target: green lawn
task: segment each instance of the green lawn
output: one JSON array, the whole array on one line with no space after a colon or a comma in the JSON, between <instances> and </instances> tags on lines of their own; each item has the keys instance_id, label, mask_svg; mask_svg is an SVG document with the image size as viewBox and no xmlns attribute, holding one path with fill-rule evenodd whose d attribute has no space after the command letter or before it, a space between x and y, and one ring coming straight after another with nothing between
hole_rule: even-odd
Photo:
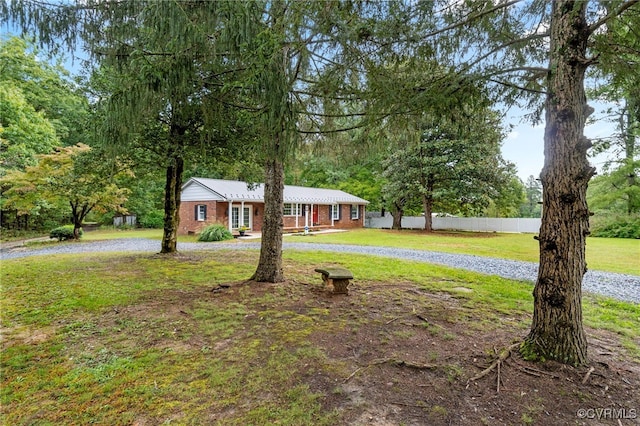
<instances>
[{"instance_id":1,"label":"green lawn","mask_svg":"<svg viewBox=\"0 0 640 426\"><path fill-rule=\"evenodd\" d=\"M3 260L1 293L3 329L0 396L3 424L193 424L238 425L256 424L341 425L344 412L323 408L323 403L359 366L349 362L356 349L332 359L322 343L330 336L370 332L376 326L368 352L394 347L419 334L438 341L438 346L422 339L432 360L440 365L432 377L456 367L453 386L463 389L465 378L478 369L474 366L458 367L471 359L467 353L449 354L445 345L459 341L463 348L474 346L478 336L504 335L521 339L528 326L532 307L531 284L439 266L361 255L333 254L330 261L349 268L359 278L354 291L346 298L326 296L313 266L326 261L326 253L286 251L284 265L287 284L243 284L257 264L258 251L220 251L164 256L153 254L85 254ZM585 325L609 332L635 361L640 360L640 305L587 295L584 299ZM412 325L416 312L428 315L430 323ZM224 283L233 287L218 293L211 290ZM373 368L359 371L363 375L375 372ZM424 348L416 351L416 356L425 357ZM365 407L353 406L346 410L361 410ZM320 342L310 338L325 335ZM316 389L323 383L323 395Z\"/></svg>"},{"instance_id":2,"label":"green lawn","mask_svg":"<svg viewBox=\"0 0 640 426\"><path fill-rule=\"evenodd\" d=\"M301 241L308 242L398 247L412 249L459 253L524 261L539 262L539 242L534 239L532 234L446 232L427 233L408 230L399 231L375 229L359 229L346 232L321 234L305 236L297 235L286 237L286 241ZM587 238L587 261L589 269L640 275L640 240L604 238Z\"/></svg>"},{"instance_id":3,"label":"green lawn","mask_svg":"<svg viewBox=\"0 0 640 426\"><path fill-rule=\"evenodd\" d=\"M430 234L418 231L407 230L399 231L376 229L356 229L345 232L305 235L300 234L285 237L285 241L298 242L345 244L398 247L403 248L458 253L525 261L537 262L539 254L538 241L534 240L533 234L483 233L457 232L438 232ZM587 263L589 269L640 275L640 240L626 239L600 238L591 237L587 239ZM100 230L86 233L83 240L93 240L140 237L161 240L162 230L131 230L127 231L109 230ZM181 236L178 241L187 242L196 242L197 236Z\"/></svg>"}]
</instances>

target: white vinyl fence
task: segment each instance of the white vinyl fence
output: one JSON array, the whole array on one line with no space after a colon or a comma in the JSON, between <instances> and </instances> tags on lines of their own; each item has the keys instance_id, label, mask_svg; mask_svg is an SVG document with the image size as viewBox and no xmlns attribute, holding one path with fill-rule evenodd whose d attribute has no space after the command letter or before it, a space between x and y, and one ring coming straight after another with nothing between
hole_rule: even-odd
<instances>
[{"instance_id":1,"label":"white vinyl fence","mask_svg":"<svg viewBox=\"0 0 640 426\"><path fill-rule=\"evenodd\" d=\"M432 222L433 230L455 230L485 232L526 233L538 233L540 228L541 222L541 218L471 218L449 217L433 217ZM383 217L367 217L365 221L365 227L370 228L391 228L393 223L393 217L389 214ZM424 229L425 217L402 217L402 229Z\"/></svg>"}]
</instances>

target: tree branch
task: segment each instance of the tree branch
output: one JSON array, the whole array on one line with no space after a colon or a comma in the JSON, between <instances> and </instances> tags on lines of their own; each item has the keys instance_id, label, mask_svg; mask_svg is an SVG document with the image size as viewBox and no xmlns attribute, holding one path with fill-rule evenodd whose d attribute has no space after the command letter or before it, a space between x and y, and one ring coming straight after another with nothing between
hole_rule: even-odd
<instances>
[{"instance_id":1,"label":"tree branch","mask_svg":"<svg viewBox=\"0 0 640 426\"><path fill-rule=\"evenodd\" d=\"M636 4L638 4L639 0L629 0L629 1L622 3L618 8L613 11L609 13L593 24L589 26L588 31L588 35L592 34L605 24L610 20L622 14L622 13Z\"/></svg>"}]
</instances>

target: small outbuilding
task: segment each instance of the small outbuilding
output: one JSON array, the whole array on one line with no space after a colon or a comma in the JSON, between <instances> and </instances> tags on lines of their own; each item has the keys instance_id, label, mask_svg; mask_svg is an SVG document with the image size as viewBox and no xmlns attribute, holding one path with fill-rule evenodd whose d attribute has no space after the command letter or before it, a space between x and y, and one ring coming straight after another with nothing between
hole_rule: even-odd
<instances>
[{"instance_id":1,"label":"small outbuilding","mask_svg":"<svg viewBox=\"0 0 640 426\"><path fill-rule=\"evenodd\" d=\"M200 178L191 178L182 186L179 235L199 233L205 226L216 223L225 225L233 232L243 229L259 232L262 230L264 207L264 184L249 185L245 182L227 180ZM310 229L334 228L347 229L364 227L365 210L368 201L340 190L284 185L284 231L293 231L304 230L306 226Z\"/></svg>"}]
</instances>

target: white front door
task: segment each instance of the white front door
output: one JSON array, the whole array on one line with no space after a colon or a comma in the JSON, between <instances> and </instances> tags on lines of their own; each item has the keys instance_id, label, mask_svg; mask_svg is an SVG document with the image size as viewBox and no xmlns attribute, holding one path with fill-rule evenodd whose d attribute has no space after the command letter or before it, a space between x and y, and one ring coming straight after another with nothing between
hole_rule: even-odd
<instances>
[{"instance_id":1,"label":"white front door","mask_svg":"<svg viewBox=\"0 0 640 426\"><path fill-rule=\"evenodd\" d=\"M240 216L240 212L243 206L240 205L232 205L232 214L231 218L232 222L232 229L239 229L242 225L252 230L252 215L253 209L251 205L245 205L243 211L242 217Z\"/></svg>"}]
</instances>

